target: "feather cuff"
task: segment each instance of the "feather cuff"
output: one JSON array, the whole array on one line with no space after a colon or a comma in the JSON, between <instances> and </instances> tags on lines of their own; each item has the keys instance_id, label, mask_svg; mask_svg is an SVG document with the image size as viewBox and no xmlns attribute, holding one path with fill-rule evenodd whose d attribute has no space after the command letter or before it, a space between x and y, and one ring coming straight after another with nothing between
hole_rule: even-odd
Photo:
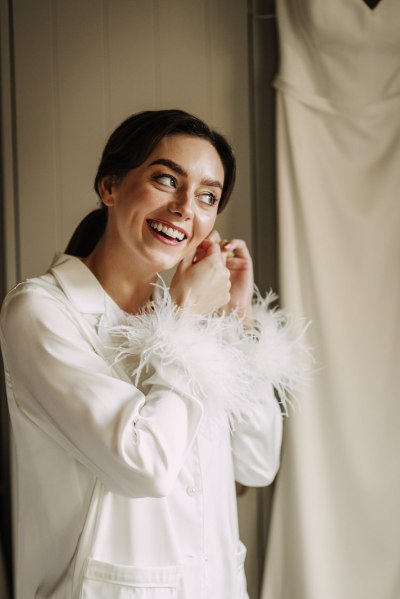
<instances>
[{"instance_id":1,"label":"feather cuff","mask_svg":"<svg viewBox=\"0 0 400 599\"><path fill-rule=\"evenodd\" d=\"M247 330L245 324L235 313L228 316L215 314L204 316L193 316L178 308L173 304L167 288L163 288L160 297L148 304L142 312L136 315L125 315L125 321L110 331L118 342L115 359L122 360L136 386L148 371L155 369L172 389L190 394L202 402L205 415L219 422L226 422L227 417L232 430L236 423L244 420L254 404L264 400L254 393L255 383L261 383L265 389L273 385L287 414L288 396L301 376L301 370L298 365L298 355L305 351L300 337L291 339L292 327L283 311L269 310L269 305L277 297L269 293L264 300L258 293L254 308L257 325L255 329Z\"/></svg>"},{"instance_id":2,"label":"feather cuff","mask_svg":"<svg viewBox=\"0 0 400 599\"><path fill-rule=\"evenodd\" d=\"M249 363L249 367L252 371L254 380L273 387L276 392L283 414L288 417L288 411L294 400L294 393L306 380L310 369L311 353L305 341L305 334L311 322L304 319L294 317L285 310L276 308L271 308L271 304L275 303L278 297L275 293L269 292L265 297L261 296L259 290L255 287L255 299L253 303L253 312L255 323L254 329L243 332L241 345Z\"/></svg>"}]
</instances>

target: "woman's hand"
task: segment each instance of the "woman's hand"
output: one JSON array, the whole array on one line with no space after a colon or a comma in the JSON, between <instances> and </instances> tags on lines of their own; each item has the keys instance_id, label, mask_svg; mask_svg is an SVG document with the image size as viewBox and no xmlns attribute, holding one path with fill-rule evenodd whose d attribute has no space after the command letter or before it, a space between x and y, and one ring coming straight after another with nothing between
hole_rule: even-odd
<instances>
[{"instance_id":1,"label":"woman's hand","mask_svg":"<svg viewBox=\"0 0 400 599\"><path fill-rule=\"evenodd\" d=\"M220 244L212 239L206 239L198 247L195 254L185 257L178 266L174 276L171 282L170 291L173 301L179 306L196 314L206 314L229 304L231 298L229 292L231 285L230 279L231 275L222 256Z\"/></svg>"},{"instance_id":2,"label":"woman's hand","mask_svg":"<svg viewBox=\"0 0 400 599\"><path fill-rule=\"evenodd\" d=\"M225 310L230 311L234 309L238 310L239 315L247 319L252 319L252 302L254 286L253 263L249 251L245 242L240 239L233 239L229 241L224 240L220 242L222 258L230 273L231 288L230 291L230 300L224 308Z\"/></svg>"}]
</instances>

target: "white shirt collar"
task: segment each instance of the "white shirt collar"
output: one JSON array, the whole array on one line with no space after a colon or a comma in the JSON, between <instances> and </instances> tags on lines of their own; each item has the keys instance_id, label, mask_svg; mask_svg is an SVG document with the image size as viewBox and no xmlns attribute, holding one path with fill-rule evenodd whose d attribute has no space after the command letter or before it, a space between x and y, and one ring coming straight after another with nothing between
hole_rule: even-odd
<instances>
[{"instance_id":1,"label":"white shirt collar","mask_svg":"<svg viewBox=\"0 0 400 599\"><path fill-rule=\"evenodd\" d=\"M65 294L74 305L81 313L98 314L103 314L112 306L116 309L121 310L116 303L106 292L90 269L85 265L81 259L67 254L60 253L55 256L50 269L58 284L63 290ZM162 277L160 275L152 295L153 299L160 298L167 288Z\"/></svg>"},{"instance_id":2,"label":"white shirt collar","mask_svg":"<svg viewBox=\"0 0 400 599\"><path fill-rule=\"evenodd\" d=\"M111 299L107 295L97 279L87 266L78 258L65 254L57 254L51 266L50 271L54 276L68 298L81 313L86 313L97 314L104 313L107 299Z\"/></svg>"}]
</instances>

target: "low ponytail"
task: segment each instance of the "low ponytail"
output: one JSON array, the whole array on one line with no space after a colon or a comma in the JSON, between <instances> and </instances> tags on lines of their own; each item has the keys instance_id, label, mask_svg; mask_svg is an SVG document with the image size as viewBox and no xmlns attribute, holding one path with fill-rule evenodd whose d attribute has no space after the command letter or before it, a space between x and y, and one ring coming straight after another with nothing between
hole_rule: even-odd
<instances>
[{"instance_id":1,"label":"low ponytail","mask_svg":"<svg viewBox=\"0 0 400 599\"><path fill-rule=\"evenodd\" d=\"M102 207L95 210L86 215L76 228L65 250L65 253L80 258L86 258L92 252L105 230L107 222L107 207L103 205Z\"/></svg>"}]
</instances>

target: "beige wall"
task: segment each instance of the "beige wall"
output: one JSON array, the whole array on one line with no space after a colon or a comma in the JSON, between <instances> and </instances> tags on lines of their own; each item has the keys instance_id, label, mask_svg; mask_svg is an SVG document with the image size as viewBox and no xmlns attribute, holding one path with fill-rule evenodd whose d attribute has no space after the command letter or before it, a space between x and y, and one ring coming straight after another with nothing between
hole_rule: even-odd
<instances>
[{"instance_id":1,"label":"beige wall","mask_svg":"<svg viewBox=\"0 0 400 599\"><path fill-rule=\"evenodd\" d=\"M251 243L251 221L249 167L249 141L246 0L240 0L71 0L13 0L15 81L16 152L17 184L16 194L7 196L8 211L14 213L18 246L9 245L7 253L9 264L17 266L16 278L34 275L45 270L55 251L62 251L77 221L94 206L96 201L92 181L106 136L127 115L143 109L179 107L196 114L226 134L235 148L239 166L238 182L232 205L221 219L220 226L226 236L241 236Z\"/></svg>"},{"instance_id":2,"label":"beige wall","mask_svg":"<svg viewBox=\"0 0 400 599\"><path fill-rule=\"evenodd\" d=\"M180 107L196 114L227 135L235 149L238 160L238 179L232 203L220 220L219 228L225 237L243 237L252 246L250 127L248 95L247 0L16 0L12 0L10 15L8 0L0 0L2 15L2 92L6 242L6 287L11 287L17 280L43 272L48 266L55 252L62 250L79 219L95 206L96 198L92 188L92 181L106 136L123 118L139 110L173 107ZM257 539L257 492L250 489L239 502L242 536L248 547L247 572L251 597L257 597L259 566ZM11 31L7 26L9 16L12 24Z\"/></svg>"}]
</instances>

